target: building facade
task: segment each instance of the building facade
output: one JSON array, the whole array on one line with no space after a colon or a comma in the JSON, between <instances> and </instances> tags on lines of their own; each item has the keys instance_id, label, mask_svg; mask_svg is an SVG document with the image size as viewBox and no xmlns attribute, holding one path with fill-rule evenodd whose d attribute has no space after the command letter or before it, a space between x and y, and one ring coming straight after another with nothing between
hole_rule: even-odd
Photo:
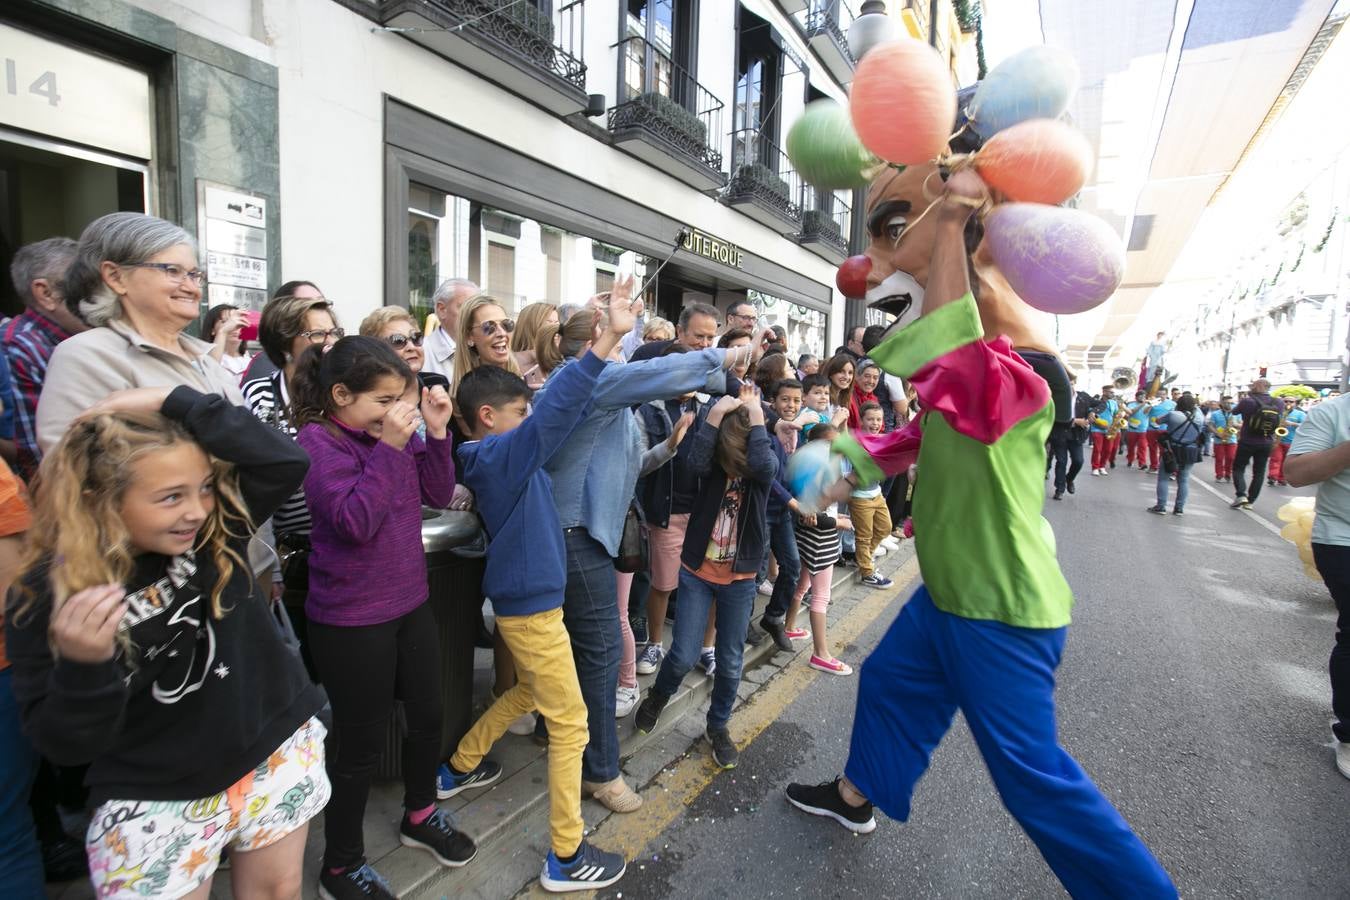
<instances>
[{"instance_id":1,"label":"building facade","mask_svg":"<svg viewBox=\"0 0 1350 900\"><path fill-rule=\"evenodd\" d=\"M179 222L196 235L210 284L204 301L257 308L280 282L301 277L321 285L349 327L379 304L400 304L424 315L436 284L449 277L470 277L514 311L531 301L576 302L607 288L618 272L637 272L650 308L670 318L691 300L757 302L764 322L788 329L790 351L827 352L840 343L847 314L834 285L835 268L861 241L857 192L819 192L801 182L781 150L788 128L812 99L845 100L854 65L846 42L852 0L147 0L12 0L0 9L7 91L0 93L0 263L24 243L57 234L76 236L93 217L114 210L143 210Z\"/></svg>"}]
</instances>

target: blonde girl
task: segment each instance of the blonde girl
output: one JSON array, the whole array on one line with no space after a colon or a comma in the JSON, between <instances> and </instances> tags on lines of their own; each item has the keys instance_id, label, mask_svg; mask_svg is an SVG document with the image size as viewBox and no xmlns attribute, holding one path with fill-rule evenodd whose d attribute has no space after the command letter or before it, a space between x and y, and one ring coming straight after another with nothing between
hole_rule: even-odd
<instances>
[{"instance_id":1,"label":"blonde girl","mask_svg":"<svg viewBox=\"0 0 1350 900\"><path fill-rule=\"evenodd\" d=\"M461 307L456 337L457 349L454 359L452 384L457 386L464 375L482 365L492 365L518 375L522 374L511 348L511 340L516 324L494 298L481 293L466 300Z\"/></svg>"},{"instance_id":2,"label":"blonde girl","mask_svg":"<svg viewBox=\"0 0 1350 900\"><path fill-rule=\"evenodd\" d=\"M309 820L325 805L331 791L324 767L323 727L315 717L325 700L280 634L270 602L260 591L245 561L254 522L264 521L301 483L309 460L289 438L223 398L180 386L114 392L74 423L41 464L25 567L10 601L8 648L26 731L39 751L58 764L90 763L86 780L95 807L85 842L93 886L99 898L207 897L223 848L230 847L234 896L298 896ZM117 876L132 870L142 875L134 881Z\"/></svg>"}]
</instances>

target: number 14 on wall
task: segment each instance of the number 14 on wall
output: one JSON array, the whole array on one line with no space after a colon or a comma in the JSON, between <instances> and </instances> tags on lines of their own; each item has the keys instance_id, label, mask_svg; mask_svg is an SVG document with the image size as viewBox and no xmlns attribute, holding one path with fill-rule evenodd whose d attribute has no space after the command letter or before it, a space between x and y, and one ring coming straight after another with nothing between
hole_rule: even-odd
<instances>
[{"instance_id":1,"label":"number 14 on wall","mask_svg":"<svg viewBox=\"0 0 1350 900\"><path fill-rule=\"evenodd\" d=\"M49 70L41 73L27 88L28 93L46 98L49 105L54 107L59 105L61 99L57 89L56 74ZM19 95L19 75L16 60L7 58L5 62L5 80L6 92L11 95Z\"/></svg>"}]
</instances>

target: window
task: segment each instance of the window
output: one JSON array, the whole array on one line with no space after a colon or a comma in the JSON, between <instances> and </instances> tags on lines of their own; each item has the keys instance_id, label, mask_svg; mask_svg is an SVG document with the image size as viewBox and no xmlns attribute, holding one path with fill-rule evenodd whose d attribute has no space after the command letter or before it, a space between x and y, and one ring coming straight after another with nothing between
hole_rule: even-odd
<instances>
[{"instance_id":1,"label":"window","mask_svg":"<svg viewBox=\"0 0 1350 900\"><path fill-rule=\"evenodd\" d=\"M768 22L742 7L738 7L737 73L733 119L733 165L743 165L761 162L773 169L777 169L776 149L779 116L778 111L783 71L783 55L776 32Z\"/></svg>"},{"instance_id":2,"label":"window","mask_svg":"<svg viewBox=\"0 0 1350 900\"><path fill-rule=\"evenodd\" d=\"M597 268L595 271L595 292L598 294L612 290L615 279L615 273L605 269Z\"/></svg>"},{"instance_id":3,"label":"window","mask_svg":"<svg viewBox=\"0 0 1350 900\"><path fill-rule=\"evenodd\" d=\"M515 299L515 247L505 244L489 241L487 259L488 264L485 290L505 304L509 300Z\"/></svg>"},{"instance_id":4,"label":"window","mask_svg":"<svg viewBox=\"0 0 1350 900\"><path fill-rule=\"evenodd\" d=\"M624 100L631 99L642 94L656 93L672 98L695 113L694 73L696 69L697 39L696 29L697 13L697 0L628 0L624 34Z\"/></svg>"}]
</instances>

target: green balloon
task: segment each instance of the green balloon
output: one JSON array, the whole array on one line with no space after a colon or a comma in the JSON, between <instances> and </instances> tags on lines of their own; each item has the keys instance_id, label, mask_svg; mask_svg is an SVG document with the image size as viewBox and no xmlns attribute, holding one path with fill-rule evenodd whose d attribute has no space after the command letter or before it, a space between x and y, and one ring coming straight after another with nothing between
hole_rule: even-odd
<instances>
[{"instance_id":1,"label":"green balloon","mask_svg":"<svg viewBox=\"0 0 1350 900\"><path fill-rule=\"evenodd\" d=\"M786 141L786 152L795 169L807 183L821 189L842 190L863 187L869 182L864 172L877 163L876 159L862 144L853 128L848 111L833 101L817 100L807 105L803 115L791 126Z\"/></svg>"}]
</instances>

